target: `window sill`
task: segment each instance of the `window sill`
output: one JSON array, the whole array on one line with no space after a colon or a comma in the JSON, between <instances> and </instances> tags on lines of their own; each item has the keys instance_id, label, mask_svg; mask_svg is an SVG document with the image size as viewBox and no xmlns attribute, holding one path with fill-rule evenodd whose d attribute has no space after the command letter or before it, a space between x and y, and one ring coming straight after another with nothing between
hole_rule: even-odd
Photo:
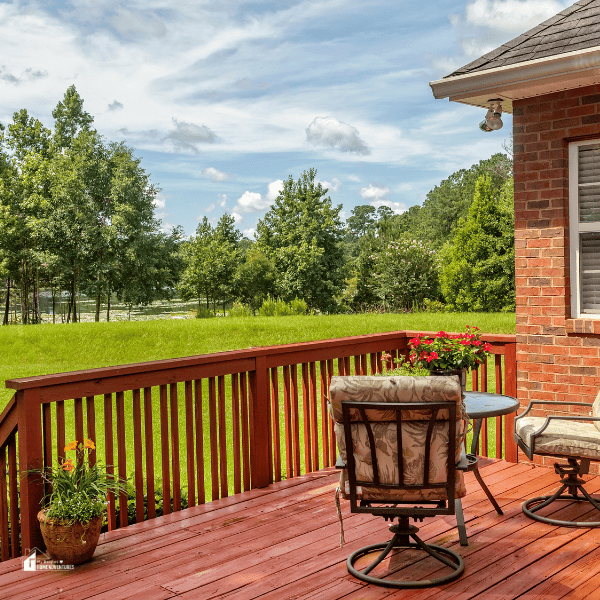
<instances>
[{"instance_id":1,"label":"window sill","mask_svg":"<svg viewBox=\"0 0 600 600\"><path fill-rule=\"evenodd\" d=\"M567 334L595 334L600 335L600 314L598 317L589 315L584 318L568 319L565 320L565 328Z\"/></svg>"}]
</instances>

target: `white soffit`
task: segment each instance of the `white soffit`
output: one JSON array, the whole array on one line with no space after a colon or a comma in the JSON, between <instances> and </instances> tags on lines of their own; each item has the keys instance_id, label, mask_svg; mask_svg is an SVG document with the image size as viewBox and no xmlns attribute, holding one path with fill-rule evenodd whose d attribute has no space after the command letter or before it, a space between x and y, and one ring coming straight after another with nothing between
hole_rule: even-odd
<instances>
[{"instance_id":1,"label":"white soffit","mask_svg":"<svg viewBox=\"0 0 600 600\"><path fill-rule=\"evenodd\" d=\"M450 100L488 109L490 98L502 99L503 112L512 113L512 101L600 83L600 45L592 48L475 72L430 82L433 94L436 99L448 98Z\"/></svg>"}]
</instances>

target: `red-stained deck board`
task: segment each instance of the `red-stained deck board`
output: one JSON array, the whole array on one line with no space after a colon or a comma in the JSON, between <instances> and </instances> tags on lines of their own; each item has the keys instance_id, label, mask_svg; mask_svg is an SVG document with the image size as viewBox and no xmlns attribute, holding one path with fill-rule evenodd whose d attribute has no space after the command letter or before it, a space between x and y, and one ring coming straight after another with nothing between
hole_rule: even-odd
<instances>
[{"instance_id":1,"label":"red-stained deck board","mask_svg":"<svg viewBox=\"0 0 600 600\"><path fill-rule=\"evenodd\" d=\"M349 575L344 564L348 554L361 546L386 540L389 536L384 520L366 515L350 515L347 502L342 501L346 542L345 548L339 548L339 529L333 499L338 473L330 469L222 499L104 534L93 560L71 572L23 572L20 558L0 564L0 586L2 598L39 599L58 597L62 600L138 598L145 600L167 600L171 598L245 600L278 600L282 598L335 600L348 599L391 600L400 596L397 590L365 585ZM441 587L401 591L403 600L492 598L532 600L546 598L559 599L593 598L600 583L600 529L577 529L552 526L530 520L520 511L523 499L555 490L558 480L552 469L485 459L480 464L481 473L506 514L497 515L470 472L466 477L468 494L463 500L469 547L459 546L455 516L436 517L417 524L422 538L456 550L465 558L465 573L456 581ZM405 575L434 576L437 567L427 561L399 556L381 566L389 569L393 578ZM556 513L561 518L586 518L582 507L569 504ZM600 491L600 478L593 478L588 485L590 491ZM588 512L587 518L599 518Z\"/></svg>"}]
</instances>

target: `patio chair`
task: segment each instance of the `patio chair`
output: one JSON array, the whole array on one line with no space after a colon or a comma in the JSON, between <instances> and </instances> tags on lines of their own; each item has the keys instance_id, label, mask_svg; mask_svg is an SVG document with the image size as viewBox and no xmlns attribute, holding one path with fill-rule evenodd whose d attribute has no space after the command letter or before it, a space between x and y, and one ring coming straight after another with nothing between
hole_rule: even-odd
<instances>
[{"instance_id":1,"label":"patio chair","mask_svg":"<svg viewBox=\"0 0 600 600\"><path fill-rule=\"evenodd\" d=\"M371 513L393 523L389 529L394 535L389 542L367 546L353 552L347 559L347 568L352 575L368 583L395 588L418 588L439 585L459 577L465 568L462 558L452 550L424 542L417 536L418 528L408 523L410 518L422 521L424 517L455 514L455 499L466 495L463 472L455 470L463 452L467 420L462 399L460 383L457 377L398 377L351 376L331 378L329 411L332 417L340 456L336 466L342 468L338 493L350 502L351 513ZM418 549L450 568L451 572L434 579L398 580L369 575L394 549ZM355 564L360 558L381 550L368 566L357 570Z\"/></svg>"},{"instance_id":2,"label":"patio chair","mask_svg":"<svg viewBox=\"0 0 600 600\"><path fill-rule=\"evenodd\" d=\"M514 438L518 446L531 461L536 454L566 459L566 463L554 463L555 472L561 476L559 489L554 494L535 497L525 501L522 506L523 513L531 518L551 525L574 527L596 527L600 525L600 521L565 521L537 514L540 510L559 500L586 502L596 509L600 511L600 498L591 496L584 488L585 480L580 477L589 472L590 461L600 461L600 392L593 404L567 401L530 401L526 410L515 418L515 427ZM577 415L569 416L552 415L544 417L528 416L534 405L588 407L590 416Z\"/></svg>"}]
</instances>

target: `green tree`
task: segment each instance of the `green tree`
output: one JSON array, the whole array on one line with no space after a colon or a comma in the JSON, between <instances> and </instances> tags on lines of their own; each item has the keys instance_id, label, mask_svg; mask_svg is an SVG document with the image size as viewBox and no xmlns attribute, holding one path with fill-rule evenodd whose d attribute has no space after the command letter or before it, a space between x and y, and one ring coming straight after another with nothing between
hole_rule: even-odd
<instances>
[{"instance_id":1,"label":"green tree","mask_svg":"<svg viewBox=\"0 0 600 600\"><path fill-rule=\"evenodd\" d=\"M22 321L37 322L40 316L38 300L40 285L51 286L53 297L66 287L70 295L67 320L78 321L76 300L79 290L97 299L96 319L99 320L100 300L105 295L108 299L113 291L149 301L151 289L155 297L168 293L163 286L174 277L165 277L164 264L177 271L177 260L163 260L164 248L177 242L180 232L171 241L159 233L160 223L154 216L154 201L158 192L130 149L123 144L107 144L92 127L93 119L83 108L83 100L72 85L52 113L55 119L53 134L24 110L16 112L6 132L0 131L0 275L7 278L8 287L17 285L20 289ZM145 292L136 296L130 290L140 287L139 281L144 282ZM130 258L136 252L145 256L146 260Z\"/></svg>"},{"instance_id":2,"label":"green tree","mask_svg":"<svg viewBox=\"0 0 600 600\"><path fill-rule=\"evenodd\" d=\"M0 138L2 170L0 177L0 251L3 269L8 278L4 323L8 322L8 306L11 284L20 291L22 323L39 322L39 270L43 254L40 235L39 224L48 201L50 176L48 161L51 154L50 133L40 121L29 116L25 109L13 114L13 121Z\"/></svg>"},{"instance_id":3,"label":"green tree","mask_svg":"<svg viewBox=\"0 0 600 600\"><path fill-rule=\"evenodd\" d=\"M179 284L179 290L183 299L198 298L199 308L204 297L208 310L211 300L215 311L217 302L221 302L225 312L225 303L234 296L234 277L236 268L239 261L238 252L238 246L241 234L234 226L234 218L227 214L223 214L216 227L212 228L206 216L197 228L196 235L182 246L182 256L185 264Z\"/></svg>"},{"instance_id":4,"label":"green tree","mask_svg":"<svg viewBox=\"0 0 600 600\"><path fill-rule=\"evenodd\" d=\"M274 264L277 273L276 284L277 295L288 302L297 297L305 300L309 310L316 309L323 312L334 312L337 308L336 298L340 293L343 283L343 251L341 244L343 233L339 215L341 205L334 208L329 197L325 197L328 190L315 183L316 169L309 169L296 182L290 175L271 208L257 226L257 245Z\"/></svg>"},{"instance_id":5,"label":"green tree","mask_svg":"<svg viewBox=\"0 0 600 600\"><path fill-rule=\"evenodd\" d=\"M435 248L440 248L444 243L452 238L461 218L466 218L473 200L478 179L482 176L487 176L491 193L499 196L506 182L512 175L512 162L505 154L499 153L488 159L481 161L468 169L462 169L455 172L428 193L421 210L417 231L408 232L429 243Z\"/></svg>"},{"instance_id":6,"label":"green tree","mask_svg":"<svg viewBox=\"0 0 600 600\"><path fill-rule=\"evenodd\" d=\"M500 193L495 190L490 177L484 175L477 180L473 202L470 207L467 219L460 222L452 243L448 243L444 248L441 255L442 260L441 287L447 302L462 311L501 311L514 310L515 304L514 257L514 222L512 180L508 181Z\"/></svg>"},{"instance_id":7,"label":"green tree","mask_svg":"<svg viewBox=\"0 0 600 600\"><path fill-rule=\"evenodd\" d=\"M255 246L251 246L246 252L243 258L239 263L235 273L233 287L235 299L250 307L254 315L267 298L274 293L274 286L276 275L274 265L261 250Z\"/></svg>"},{"instance_id":8,"label":"green tree","mask_svg":"<svg viewBox=\"0 0 600 600\"><path fill-rule=\"evenodd\" d=\"M439 283L438 276L439 266L437 253L418 240L405 237L398 240L387 242L374 258L375 282L375 290L381 300L387 308L409 310L415 307L421 307L425 299L437 299L439 295Z\"/></svg>"}]
</instances>

